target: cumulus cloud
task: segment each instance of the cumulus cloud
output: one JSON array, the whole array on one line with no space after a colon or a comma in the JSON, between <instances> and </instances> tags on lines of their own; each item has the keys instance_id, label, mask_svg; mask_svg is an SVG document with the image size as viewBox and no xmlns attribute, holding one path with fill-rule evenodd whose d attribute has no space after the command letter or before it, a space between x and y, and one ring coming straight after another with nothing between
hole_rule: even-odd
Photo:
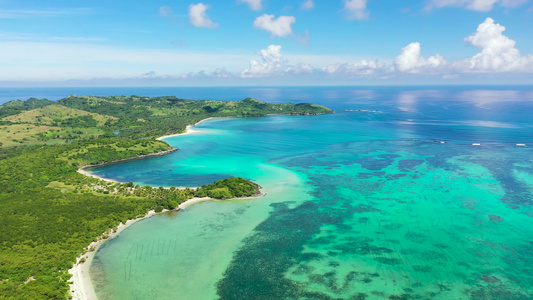
<instances>
[{"instance_id":1,"label":"cumulus cloud","mask_svg":"<svg viewBox=\"0 0 533 300\"><path fill-rule=\"evenodd\" d=\"M394 65L396 71L407 73L432 74L445 74L445 78L455 78L457 74L466 73L493 73L510 72L533 73L533 55L522 55L519 50L515 47L516 42L503 34L505 27L497 23L491 18L487 18L484 22L480 24L475 32L464 39L467 43L478 48L480 52L472 57L454 62L453 64L449 64L443 57L437 54L426 59L421 56L421 47L419 42L412 43L402 49L401 53L395 60Z\"/></svg>"},{"instance_id":2,"label":"cumulus cloud","mask_svg":"<svg viewBox=\"0 0 533 300\"><path fill-rule=\"evenodd\" d=\"M159 14L164 17L171 16L173 13L174 12L170 7L166 6L163 6L159 8Z\"/></svg>"},{"instance_id":3,"label":"cumulus cloud","mask_svg":"<svg viewBox=\"0 0 533 300\"><path fill-rule=\"evenodd\" d=\"M430 74L435 78L452 79L469 76L483 78L477 73L533 73L533 55L522 55L516 47L516 42L504 35L505 27L487 18L474 33L464 39L467 43L478 48L480 52L471 57L450 63L438 54L428 57L421 56L421 43L415 42L404 47L392 63L384 63L380 60L362 59L358 56L294 54L281 55L281 45L271 45L257 53L259 57L251 61L248 55L225 53L201 53L194 51L159 49L131 49L84 43L46 43L11 41L0 41L0 48L4 54L0 58L0 64L5 72L0 73L0 82L8 80L64 80L68 78L81 79L99 78L103 74L112 79L134 78L140 79L178 78L180 73L189 80L197 78L220 80L252 80L267 77L287 82L291 80L310 79L316 82L350 82L342 79L364 78L385 79L406 74L418 74L418 78ZM290 22L286 33L271 28L271 32L277 32L279 36L292 33ZM242 64L249 60L249 67L243 70ZM184 41L175 41L176 46L182 45ZM271 16L267 19L274 22L281 18L275 19ZM531 78L518 74L516 78ZM506 74L499 78L513 78ZM165 77L157 74L172 74ZM307 40L307 32L302 39ZM31 49L40 49L37 53ZM149 69L155 71L146 73Z\"/></svg>"},{"instance_id":4,"label":"cumulus cloud","mask_svg":"<svg viewBox=\"0 0 533 300\"><path fill-rule=\"evenodd\" d=\"M273 74L281 70L286 63L286 60L281 53L281 45L271 45L266 49L260 50L259 54L261 57L261 61L251 60L249 68L245 69L241 74L241 77L245 78L258 77L268 76Z\"/></svg>"},{"instance_id":5,"label":"cumulus cloud","mask_svg":"<svg viewBox=\"0 0 533 300\"><path fill-rule=\"evenodd\" d=\"M313 1L314 0L306 0L302 3L301 8L303 9L310 10L308 9L313 9L315 5Z\"/></svg>"},{"instance_id":6,"label":"cumulus cloud","mask_svg":"<svg viewBox=\"0 0 533 300\"><path fill-rule=\"evenodd\" d=\"M354 19L366 19L369 17L369 13L367 9L367 0L344 0L344 9L347 13L347 17Z\"/></svg>"},{"instance_id":7,"label":"cumulus cloud","mask_svg":"<svg viewBox=\"0 0 533 300\"><path fill-rule=\"evenodd\" d=\"M533 55L522 56L519 51L515 46L516 42L503 34L505 27L499 24L496 24L492 18L487 18L483 23L478 26L477 31L465 39L466 42L478 48L480 52L474 56L468 59L456 62L455 65L458 70L465 72L508 72L512 71L533 72Z\"/></svg>"},{"instance_id":8,"label":"cumulus cloud","mask_svg":"<svg viewBox=\"0 0 533 300\"><path fill-rule=\"evenodd\" d=\"M527 2L529 0L430 0L425 8L429 9L438 8L451 6L454 7L464 7L471 10L480 11L489 11L493 9L494 5L499 5L505 7L516 7L521 5Z\"/></svg>"},{"instance_id":9,"label":"cumulus cloud","mask_svg":"<svg viewBox=\"0 0 533 300\"><path fill-rule=\"evenodd\" d=\"M396 57L394 64L397 71L409 73L437 73L443 70L448 64L444 58L438 54L431 56L427 59L421 56L421 47L420 43L416 42L410 44L403 48L401 54Z\"/></svg>"},{"instance_id":10,"label":"cumulus cloud","mask_svg":"<svg viewBox=\"0 0 533 300\"><path fill-rule=\"evenodd\" d=\"M251 10L257 11L262 9L262 0L239 0L242 2L247 3Z\"/></svg>"},{"instance_id":11,"label":"cumulus cloud","mask_svg":"<svg viewBox=\"0 0 533 300\"><path fill-rule=\"evenodd\" d=\"M197 3L199 4L191 4L189 7L189 16L191 24L192 24L197 27L203 27L212 29L216 28L220 25L219 24L214 22L207 16L206 11L206 10L210 7L201 3Z\"/></svg>"},{"instance_id":12,"label":"cumulus cloud","mask_svg":"<svg viewBox=\"0 0 533 300\"><path fill-rule=\"evenodd\" d=\"M253 25L255 28L259 28L271 32L275 36L281 37L292 34L292 23L295 23L296 18L292 16L280 16L276 19L274 19L274 15L263 14L263 15L259 17L254 21Z\"/></svg>"},{"instance_id":13,"label":"cumulus cloud","mask_svg":"<svg viewBox=\"0 0 533 300\"><path fill-rule=\"evenodd\" d=\"M377 60L362 60L356 63L351 63L331 64L327 66L322 68L322 71L328 74L333 74L356 75L372 75L381 72L385 71L386 67L384 63Z\"/></svg>"}]
</instances>

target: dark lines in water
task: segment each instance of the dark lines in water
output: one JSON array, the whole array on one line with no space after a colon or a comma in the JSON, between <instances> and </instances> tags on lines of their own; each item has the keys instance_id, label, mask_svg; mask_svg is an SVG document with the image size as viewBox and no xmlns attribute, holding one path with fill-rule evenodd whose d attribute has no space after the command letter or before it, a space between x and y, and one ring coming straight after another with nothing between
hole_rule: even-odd
<instances>
[{"instance_id":1,"label":"dark lines in water","mask_svg":"<svg viewBox=\"0 0 533 300\"><path fill-rule=\"evenodd\" d=\"M472 175L462 163L480 166L488 170L506 191L500 201L512 205L513 211L529 206L533 196L530 189L510 172L515 164L527 165L527 161L513 155L514 148L495 157L463 145L448 144L444 146L422 141L344 143L330 146L326 151L293 157L284 157L272 162L306 174L316 188L312 193L316 200L307 202L293 208L283 204L272 204L274 209L269 218L255 228L254 234L247 238L216 287L220 299L429 299L454 295L461 299L532 299L533 272L528 269L533 265L533 244L512 248L489 240L491 227L506 222L506 218L488 210L487 199L457 195L464 183L476 188L487 179L487 174ZM357 265L347 265L346 258L371 265L375 272L370 272ZM410 216L405 224L395 218L396 210ZM433 211L433 207L450 207L455 214ZM387 192L396 196L387 196L385 188L389 188L397 181L396 190ZM533 168L522 167L522 171L533 175ZM397 153L383 153L383 149L395 149ZM464 254L476 260L464 261ZM472 235L463 237L461 230ZM465 220L477 220L469 225ZM361 172L352 172L357 166ZM442 241L437 234L447 238ZM502 266L501 261L505 262L508 268ZM446 244L451 239L455 244ZM457 179L445 178L452 175Z\"/></svg>"}]
</instances>

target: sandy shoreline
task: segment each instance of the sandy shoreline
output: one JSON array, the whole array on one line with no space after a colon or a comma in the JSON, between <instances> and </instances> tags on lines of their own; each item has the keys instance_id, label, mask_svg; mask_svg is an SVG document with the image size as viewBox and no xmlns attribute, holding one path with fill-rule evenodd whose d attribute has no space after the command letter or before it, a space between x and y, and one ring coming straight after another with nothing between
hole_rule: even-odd
<instances>
[{"instance_id":1,"label":"sandy shoreline","mask_svg":"<svg viewBox=\"0 0 533 300\"><path fill-rule=\"evenodd\" d=\"M174 134L170 135L167 135L157 138L157 140L163 140L167 138L172 137L183 135L190 134L198 132L199 131L194 130L193 127L198 125L208 120L213 119L219 119L228 118L226 117L208 117L210 118L203 119L200 121L192 125L187 125L186 128L185 132L181 133Z\"/></svg>"},{"instance_id":2,"label":"sandy shoreline","mask_svg":"<svg viewBox=\"0 0 533 300\"><path fill-rule=\"evenodd\" d=\"M110 162L94 165L87 165L82 167L77 170L77 172L83 175L93 178L99 179L107 182L120 183L119 181L114 180L102 177L88 171L85 169L103 165L117 163L119 162L132 160L146 158L144 157L163 155L171 153L180 149L173 149L159 153L156 153L135 157L124 159L117 161ZM207 120L213 118L208 118L200 121L193 125L187 125L184 133L180 133L176 134L163 136L156 139L160 141L166 138L171 137L189 134L197 132L192 128L195 126Z\"/></svg>"},{"instance_id":3,"label":"sandy shoreline","mask_svg":"<svg viewBox=\"0 0 533 300\"><path fill-rule=\"evenodd\" d=\"M180 150L177 148L172 148L172 149L150 154L142 155L134 157L126 158L114 161L102 163L91 165L86 165L78 169L77 172L86 176L99 179L105 181L109 182L120 183L120 182L113 180L101 177L95 174L86 171L87 168L92 168L94 167L108 165L117 163L145 158L150 157L166 155Z\"/></svg>"},{"instance_id":4,"label":"sandy shoreline","mask_svg":"<svg viewBox=\"0 0 533 300\"><path fill-rule=\"evenodd\" d=\"M84 175L89 177L99 179L108 182L119 183L119 182L114 180L98 176L98 175L91 173L84 169L88 167L83 167L79 169L78 168L77 172Z\"/></svg>"},{"instance_id":5,"label":"sandy shoreline","mask_svg":"<svg viewBox=\"0 0 533 300\"><path fill-rule=\"evenodd\" d=\"M167 138L172 137L189 134L196 132L196 131L192 129L196 124L194 125L187 125L185 131L186 132L169 135L166 135L161 137L157 137L159 138L155 139L161 141Z\"/></svg>"},{"instance_id":6,"label":"sandy shoreline","mask_svg":"<svg viewBox=\"0 0 533 300\"><path fill-rule=\"evenodd\" d=\"M107 232L95 242L93 242L87 247L87 251L81 256L77 258L77 263L68 271L72 275L70 287L70 292L73 300L95 300L97 297L89 273L89 269L95 254L98 250L107 240L111 240L121 232L133 224L141 220L142 220L158 214L162 214L171 210L164 210L157 214L154 210L150 210L146 215L132 220L128 220L125 224L121 223L117 226L116 230L111 230ZM194 204L205 201L214 201L218 200L207 197L202 198L192 198L180 204L174 211L178 211L186 208ZM84 258L86 262L80 263L81 258Z\"/></svg>"},{"instance_id":7,"label":"sandy shoreline","mask_svg":"<svg viewBox=\"0 0 533 300\"><path fill-rule=\"evenodd\" d=\"M96 300L97 298L90 276L89 271L93 258L99 247L103 245L106 241L115 237L126 228L139 221L157 214L153 209L145 215L141 217L119 224L115 230L112 229L96 239L98 240L93 242L86 248L86 252L76 259L78 260L68 272L72 275L70 287L70 293L73 300ZM174 211L178 211L196 203L211 200L217 200L207 197L203 198L193 198L181 203ZM208 118L200 121L193 125L188 125L185 132L177 134L164 136L157 138L158 141L170 137L194 133L193 127L205 121L214 118ZM117 181L101 177L95 174L89 172L84 169L95 166L85 166L77 170L79 173L89 177L95 178L109 182L113 182L117 183ZM83 258L86 262L79 263ZM178 150L174 149L169 151L168 153ZM163 210L161 213L167 212L169 210ZM128 160L137 159L137 158L126 159ZM162 155L160 154L152 154L155 155Z\"/></svg>"}]
</instances>

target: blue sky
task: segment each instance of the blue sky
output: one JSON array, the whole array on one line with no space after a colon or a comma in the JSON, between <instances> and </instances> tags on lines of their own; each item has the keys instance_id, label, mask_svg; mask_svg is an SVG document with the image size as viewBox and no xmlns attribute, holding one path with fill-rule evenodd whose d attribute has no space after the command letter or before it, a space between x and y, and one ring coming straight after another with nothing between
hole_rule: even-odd
<instances>
[{"instance_id":1,"label":"blue sky","mask_svg":"<svg viewBox=\"0 0 533 300\"><path fill-rule=\"evenodd\" d=\"M149 1L100 1L55 0L41 1L0 0L0 86L123 86L274 85L355 85L500 83L532 84L533 80L533 0L301 0L277 1L273 0Z\"/></svg>"}]
</instances>

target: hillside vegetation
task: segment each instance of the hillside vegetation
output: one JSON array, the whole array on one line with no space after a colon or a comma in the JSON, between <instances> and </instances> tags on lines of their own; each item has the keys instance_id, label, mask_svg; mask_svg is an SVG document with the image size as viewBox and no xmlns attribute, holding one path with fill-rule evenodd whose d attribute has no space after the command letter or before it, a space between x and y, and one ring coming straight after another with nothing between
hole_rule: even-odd
<instances>
[{"instance_id":1,"label":"hillside vegetation","mask_svg":"<svg viewBox=\"0 0 533 300\"><path fill-rule=\"evenodd\" d=\"M52 104L44 107L26 111L3 118L2 120L14 123L29 123L49 125L71 125L69 126L84 125L83 127L100 127L110 120L115 120L118 118L93 113L56 104ZM84 121L81 120L87 120L85 124L77 124Z\"/></svg>"},{"instance_id":2,"label":"hillside vegetation","mask_svg":"<svg viewBox=\"0 0 533 300\"><path fill-rule=\"evenodd\" d=\"M334 112L322 106L307 103L297 104L288 103L270 104L249 98L239 101L188 100L172 96L166 97L158 97L118 96L102 97L80 96L71 95L57 102L53 102L45 99L30 99L26 101L12 101L0 106L0 126L8 126L18 124L28 125L26 131L13 131L7 134L5 127L0 127L0 146L67 143L102 136L109 137L114 136L132 139L146 138L178 133L184 131L187 125L194 124L203 119L210 117L241 117L262 116L272 114L301 115L314 115ZM44 126L51 126L47 131Z\"/></svg>"},{"instance_id":3,"label":"hillside vegetation","mask_svg":"<svg viewBox=\"0 0 533 300\"><path fill-rule=\"evenodd\" d=\"M50 100L46 99L31 98L25 101L16 100L0 105L0 119L11 115L15 115L28 110L44 107L48 105L56 103Z\"/></svg>"},{"instance_id":4,"label":"hillside vegetation","mask_svg":"<svg viewBox=\"0 0 533 300\"><path fill-rule=\"evenodd\" d=\"M309 104L283 104L271 105L251 99L236 102L184 100L173 97L146 98L142 97L82 97L70 96L56 103L43 99L30 99L26 101L13 101L0 106L0 173L0 267L0 299L68 299L69 270L90 243L120 223L143 215L150 210L174 209L181 203L193 197L207 197L224 199L257 195L260 187L244 178L229 178L194 189L186 189L139 186L129 183L112 183L81 175L76 171L83 166L105 163L155 153L165 153L174 148L164 142L156 140L156 136L183 131L187 125L211 116L258 116L272 113L297 114L314 114L332 112L326 108Z\"/></svg>"}]
</instances>

